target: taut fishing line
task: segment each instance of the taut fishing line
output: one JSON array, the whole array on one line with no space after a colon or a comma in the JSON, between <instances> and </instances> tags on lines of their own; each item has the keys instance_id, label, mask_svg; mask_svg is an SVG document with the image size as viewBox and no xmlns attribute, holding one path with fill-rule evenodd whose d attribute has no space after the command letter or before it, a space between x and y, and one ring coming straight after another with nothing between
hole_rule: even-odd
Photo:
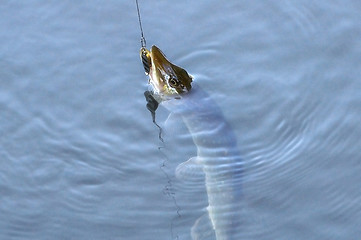
<instances>
[{"instance_id":1,"label":"taut fishing line","mask_svg":"<svg viewBox=\"0 0 361 240\"><path fill-rule=\"evenodd\" d=\"M141 20L140 12L139 7L138 0L136 0L137 11L138 15L139 24L141 33L141 47L146 47L146 42L143 31Z\"/></svg>"}]
</instances>

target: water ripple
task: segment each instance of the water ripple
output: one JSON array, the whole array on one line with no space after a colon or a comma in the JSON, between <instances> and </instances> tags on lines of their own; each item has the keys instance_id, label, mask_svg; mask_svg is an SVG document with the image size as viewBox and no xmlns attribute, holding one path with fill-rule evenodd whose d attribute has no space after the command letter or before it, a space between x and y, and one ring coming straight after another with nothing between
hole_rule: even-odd
<instances>
[{"instance_id":1,"label":"water ripple","mask_svg":"<svg viewBox=\"0 0 361 240\"><path fill-rule=\"evenodd\" d=\"M257 179L262 179L265 172L283 165L296 158L308 147L309 143L308 135L312 129L312 119L314 114L319 110L320 106L318 104L305 106L307 105L301 101L300 102L290 103L286 105L280 110L283 114L276 115L273 119L268 122L268 128L263 129L264 132L259 132L255 138L260 140L254 142L246 143L244 147L246 154L245 158L247 159L248 169L250 173L248 181L253 181Z\"/></svg>"},{"instance_id":2,"label":"water ripple","mask_svg":"<svg viewBox=\"0 0 361 240\"><path fill-rule=\"evenodd\" d=\"M311 7L307 5L302 5L303 3L296 2L298 3L296 4L292 1L287 0L282 2L282 9L284 12L299 29L301 29L302 33L307 36L309 36L313 34L319 30L317 29L320 29L319 23L317 19L317 15Z\"/></svg>"}]
</instances>

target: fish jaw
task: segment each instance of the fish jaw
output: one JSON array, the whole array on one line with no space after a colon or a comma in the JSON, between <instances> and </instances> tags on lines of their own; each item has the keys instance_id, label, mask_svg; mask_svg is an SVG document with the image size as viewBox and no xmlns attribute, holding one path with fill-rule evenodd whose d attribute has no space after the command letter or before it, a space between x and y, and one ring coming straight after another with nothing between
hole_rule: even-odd
<instances>
[{"instance_id":1,"label":"fish jaw","mask_svg":"<svg viewBox=\"0 0 361 240\"><path fill-rule=\"evenodd\" d=\"M186 70L173 64L168 60L164 54L157 46L153 45L150 51L143 47L140 52L141 57L146 74L149 75L149 82L153 88L153 91L158 94L168 96L182 94L191 91L191 84L193 77L188 74Z\"/></svg>"}]
</instances>

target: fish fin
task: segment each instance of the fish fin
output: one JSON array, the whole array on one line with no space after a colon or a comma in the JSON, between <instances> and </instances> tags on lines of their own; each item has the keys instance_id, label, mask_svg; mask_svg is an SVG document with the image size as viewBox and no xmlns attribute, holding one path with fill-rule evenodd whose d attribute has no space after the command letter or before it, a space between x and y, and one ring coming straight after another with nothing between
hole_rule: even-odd
<instances>
[{"instance_id":1,"label":"fish fin","mask_svg":"<svg viewBox=\"0 0 361 240\"><path fill-rule=\"evenodd\" d=\"M215 232L214 231L213 226L208 213L205 213L205 214L198 219L197 219L195 223L191 229L191 235L193 240L216 240Z\"/></svg>"},{"instance_id":2,"label":"fish fin","mask_svg":"<svg viewBox=\"0 0 361 240\"><path fill-rule=\"evenodd\" d=\"M185 180L190 181L188 180L195 181L203 181L205 176L201 164L199 164L199 160L197 157L193 157L188 160L182 163L177 166L175 174L178 179Z\"/></svg>"}]
</instances>

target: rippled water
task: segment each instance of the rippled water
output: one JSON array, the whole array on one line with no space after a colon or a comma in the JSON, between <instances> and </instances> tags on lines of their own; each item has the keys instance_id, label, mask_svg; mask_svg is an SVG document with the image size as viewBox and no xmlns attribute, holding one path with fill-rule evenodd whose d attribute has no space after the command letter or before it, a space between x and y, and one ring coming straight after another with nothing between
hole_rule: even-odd
<instances>
[{"instance_id":1,"label":"rippled water","mask_svg":"<svg viewBox=\"0 0 361 240\"><path fill-rule=\"evenodd\" d=\"M80 3L72 1L3 1L0 8L0 172L0 239L191 239L190 232L195 221L206 213L207 195L201 175L187 176L193 180L175 178L175 167L196 154L196 148L186 127L180 119L172 119L164 136L164 145L158 138L158 129L152 122L143 97L147 82L139 58L139 31L134 1L96 1ZM222 3L215 1L140 1L147 46L158 45L172 61L188 70L199 84L217 103L236 134L241 155L245 165L242 187L242 224L238 230L240 239L357 239L361 232L361 189L360 137L359 117L361 113L360 79L361 59L361 4L357 0L319 2L282 0L278 1L229 1ZM157 113L157 121L166 130L167 111L161 106Z\"/></svg>"}]
</instances>

